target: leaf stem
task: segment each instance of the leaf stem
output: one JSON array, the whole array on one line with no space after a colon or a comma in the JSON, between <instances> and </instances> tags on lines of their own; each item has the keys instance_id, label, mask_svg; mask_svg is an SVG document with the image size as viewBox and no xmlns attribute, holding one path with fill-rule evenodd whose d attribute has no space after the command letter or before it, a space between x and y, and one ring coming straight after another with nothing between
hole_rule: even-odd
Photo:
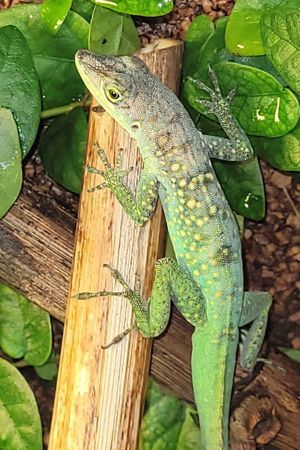
<instances>
[{"instance_id":1,"label":"leaf stem","mask_svg":"<svg viewBox=\"0 0 300 450\"><path fill-rule=\"evenodd\" d=\"M57 107L42 111L41 114L41 119L45 119L64 114L69 112L78 107L82 107L89 106L91 102L91 98L88 98L88 100L85 96L81 101L73 102L67 105L62 105L64 106Z\"/></svg>"}]
</instances>

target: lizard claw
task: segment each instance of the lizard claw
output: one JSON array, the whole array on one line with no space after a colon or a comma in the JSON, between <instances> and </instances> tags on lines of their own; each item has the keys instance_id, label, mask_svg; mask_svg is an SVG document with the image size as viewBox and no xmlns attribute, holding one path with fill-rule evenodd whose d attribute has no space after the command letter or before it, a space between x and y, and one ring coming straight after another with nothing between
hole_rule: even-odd
<instances>
[{"instance_id":1,"label":"lizard claw","mask_svg":"<svg viewBox=\"0 0 300 450\"><path fill-rule=\"evenodd\" d=\"M206 112L209 113L214 113L213 106L212 102L206 100L202 100L197 98L196 97L195 102L205 107L206 108Z\"/></svg>"},{"instance_id":2,"label":"lizard claw","mask_svg":"<svg viewBox=\"0 0 300 450\"><path fill-rule=\"evenodd\" d=\"M188 80L195 84L199 89L201 89L207 93L211 96L213 96L214 92L211 88L201 81L190 76L187 76Z\"/></svg>"},{"instance_id":3,"label":"lizard claw","mask_svg":"<svg viewBox=\"0 0 300 450\"><path fill-rule=\"evenodd\" d=\"M217 77L215 72L209 64L208 68L208 72L209 76L212 81L214 87L214 91L213 92L219 96L221 96L221 93Z\"/></svg>"},{"instance_id":4,"label":"lizard claw","mask_svg":"<svg viewBox=\"0 0 300 450\"><path fill-rule=\"evenodd\" d=\"M100 147L98 143L95 143L93 147L97 150L97 153L103 163L104 167L107 168L111 168L111 167L107 159L105 151L102 147Z\"/></svg>"},{"instance_id":5,"label":"lizard claw","mask_svg":"<svg viewBox=\"0 0 300 450\"><path fill-rule=\"evenodd\" d=\"M113 278L117 281L124 287L126 291L124 294L126 294L126 292L132 292L131 288L128 285L125 281L120 272L113 268L108 264L105 264L102 266L110 270Z\"/></svg>"},{"instance_id":6,"label":"lizard claw","mask_svg":"<svg viewBox=\"0 0 300 450\"><path fill-rule=\"evenodd\" d=\"M235 88L230 91L229 92L226 97L225 99L228 103L229 104L230 104L236 93L236 88Z\"/></svg>"},{"instance_id":7,"label":"lizard claw","mask_svg":"<svg viewBox=\"0 0 300 450\"><path fill-rule=\"evenodd\" d=\"M100 184L88 189L88 192L95 192L97 190L101 190L108 187L107 183L104 182Z\"/></svg>"},{"instance_id":8,"label":"lizard claw","mask_svg":"<svg viewBox=\"0 0 300 450\"><path fill-rule=\"evenodd\" d=\"M113 338L112 341L107 344L101 345L101 347L104 351L113 345L114 345L118 343L123 340L124 336L125 337L132 331L136 328L136 324L134 322L134 324Z\"/></svg>"},{"instance_id":9,"label":"lizard claw","mask_svg":"<svg viewBox=\"0 0 300 450\"><path fill-rule=\"evenodd\" d=\"M101 175L103 176L104 172L94 167L90 166L85 166L84 169L88 171L87 172L96 174Z\"/></svg>"},{"instance_id":10,"label":"lizard claw","mask_svg":"<svg viewBox=\"0 0 300 450\"><path fill-rule=\"evenodd\" d=\"M115 169L119 170L121 168L122 160L122 155L124 150L123 148L119 148L118 153L116 157L115 164Z\"/></svg>"}]
</instances>

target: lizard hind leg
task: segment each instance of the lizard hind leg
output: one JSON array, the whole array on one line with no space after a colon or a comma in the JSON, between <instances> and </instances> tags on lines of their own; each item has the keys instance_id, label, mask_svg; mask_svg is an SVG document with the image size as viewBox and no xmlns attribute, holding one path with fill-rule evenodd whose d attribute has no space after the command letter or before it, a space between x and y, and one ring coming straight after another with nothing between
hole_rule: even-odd
<instances>
[{"instance_id":1,"label":"lizard hind leg","mask_svg":"<svg viewBox=\"0 0 300 450\"><path fill-rule=\"evenodd\" d=\"M246 370L251 371L255 365L257 360L257 356L261 348L267 325L268 317L268 313L272 303L272 296L265 292L245 292L243 306L239 326L242 327L252 322L250 328L246 334L245 342L244 340L240 357L240 365Z\"/></svg>"},{"instance_id":2,"label":"lizard hind leg","mask_svg":"<svg viewBox=\"0 0 300 450\"><path fill-rule=\"evenodd\" d=\"M143 301L138 292L131 289L118 271L112 268L108 265L105 265L111 272L114 279L123 286L123 291L114 292L112 291L101 291L92 293L86 292L79 293L75 297L79 299L85 299L110 295L128 298L134 311L136 322L136 326L144 337L152 337L160 335L164 330L168 324L170 313L171 293L176 297L176 303L186 318L192 322L195 318L194 310L192 306L197 305L197 324L203 324L206 318L205 307L202 294L199 288L189 274L180 267L176 261L170 258L163 258L158 260L155 266L155 278L151 295L147 302ZM186 300L189 300L186 305Z\"/></svg>"}]
</instances>

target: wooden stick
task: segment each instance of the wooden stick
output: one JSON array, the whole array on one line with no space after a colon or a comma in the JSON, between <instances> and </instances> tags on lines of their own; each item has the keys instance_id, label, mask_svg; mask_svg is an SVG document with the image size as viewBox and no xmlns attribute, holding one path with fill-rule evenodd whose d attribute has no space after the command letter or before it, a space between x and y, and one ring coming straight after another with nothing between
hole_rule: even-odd
<instances>
[{"instance_id":1,"label":"wooden stick","mask_svg":"<svg viewBox=\"0 0 300 450\"><path fill-rule=\"evenodd\" d=\"M135 331L126 336L120 343L105 350L101 348L126 329L134 322L131 307L126 300L114 297L79 301L70 297L67 308L63 344L49 446L49 450L83 449L118 450L137 448L140 421L142 412L146 379L149 367L151 341L144 339ZM154 263L163 254L164 242L164 222L162 210L159 204L151 222L144 228L135 225L123 211L113 194L107 189L90 193L87 189L102 182L99 176L86 173L81 196L70 295L84 291L92 292L101 290L120 291L120 286L114 283L110 272L102 266L107 263L119 270L133 288L137 277L141 280L141 295L146 299L151 292ZM128 175L127 183L135 190L142 165L136 146L125 132L105 113L92 113L90 117L87 162L87 166L102 167L93 146L96 141L106 150L109 161L114 165L119 148L123 148L123 169L134 166L134 171ZM153 72L175 92L179 87L182 46L179 42L169 41L168 47L162 49L158 46L150 52L144 52L141 56Z\"/></svg>"}]
</instances>

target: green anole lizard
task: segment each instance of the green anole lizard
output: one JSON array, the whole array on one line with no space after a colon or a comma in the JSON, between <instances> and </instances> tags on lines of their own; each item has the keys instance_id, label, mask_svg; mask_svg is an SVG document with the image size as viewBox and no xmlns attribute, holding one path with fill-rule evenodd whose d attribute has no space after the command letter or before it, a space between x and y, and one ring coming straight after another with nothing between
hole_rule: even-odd
<instances>
[{"instance_id":1,"label":"green anole lizard","mask_svg":"<svg viewBox=\"0 0 300 450\"><path fill-rule=\"evenodd\" d=\"M102 148L97 148L104 167L101 171L94 168L89 169L103 176L104 182L98 188L110 188L129 216L141 226L145 225L155 210L156 201L159 196L165 214L169 233L177 259L163 258L156 263L154 284L151 296L146 304L139 295L129 287L117 270L111 268L113 277L123 286L124 291L117 293L107 292L85 293L78 294L77 298L87 298L106 295L122 295L130 301L134 311L138 328L144 337L159 336L168 324L171 297L183 315L195 328L193 335L192 368L193 386L200 422L202 443L205 450L226 450L228 446L228 426L230 401L239 335L239 327L252 323L244 342L240 358L241 366L249 371L253 368L264 337L271 298L267 293L244 292L240 237L236 221L215 175L210 158L216 158L233 161L253 158L253 151L247 137L230 113L229 105L233 92L223 99L214 73L210 71L214 91L199 81L198 85L210 95L212 101L202 101L205 107L218 118L229 139L205 136L197 130L188 114L176 96L149 72L145 64L138 57L116 57L98 56L88 50L79 50L76 56L76 64L80 74L87 87L103 108L137 141L145 164L135 197L122 180L122 172L111 167Z\"/></svg>"}]
</instances>

